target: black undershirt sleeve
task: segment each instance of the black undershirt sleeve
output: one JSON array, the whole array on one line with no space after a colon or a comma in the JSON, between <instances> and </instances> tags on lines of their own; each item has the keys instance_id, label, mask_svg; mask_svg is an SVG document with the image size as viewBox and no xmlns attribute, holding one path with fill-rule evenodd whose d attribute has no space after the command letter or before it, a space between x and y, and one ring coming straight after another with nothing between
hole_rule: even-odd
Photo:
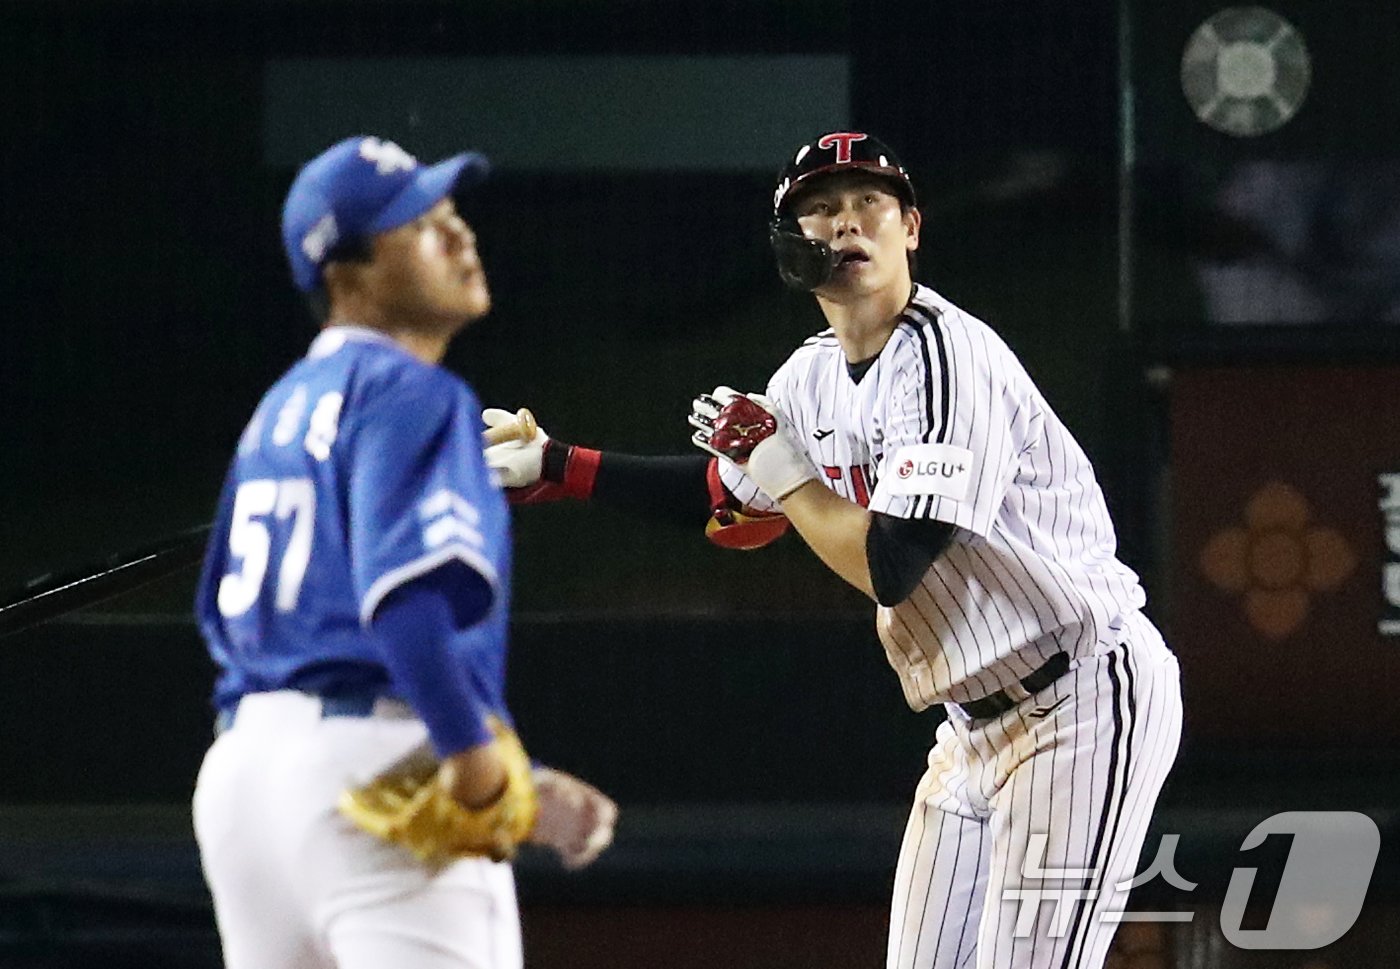
<instances>
[{"instance_id":1,"label":"black undershirt sleeve","mask_svg":"<svg viewBox=\"0 0 1400 969\"><path fill-rule=\"evenodd\" d=\"M711 502L707 481L708 457L702 454L678 456L640 456L607 451L601 453L592 498L606 505L653 520L693 527L708 520L711 513Z\"/></svg>"},{"instance_id":2,"label":"black undershirt sleeve","mask_svg":"<svg viewBox=\"0 0 1400 969\"><path fill-rule=\"evenodd\" d=\"M713 508L707 480L708 456L640 456L608 451L601 454L592 499L630 514L691 528L707 520ZM906 520L874 511L865 543L873 590L880 605L893 606L907 599L935 559L950 545L956 528L946 523L924 519Z\"/></svg>"},{"instance_id":3,"label":"black undershirt sleeve","mask_svg":"<svg viewBox=\"0 0 1400 969\"><path fill-rule=\"evenodd\" d=\"M895 606L909 597L933 562L952 542L956 526L930 519L903 519L880 512L872 512L866 543L866 552L873 590L877 601L884 606Z\"/></svg>"}]
</instances>

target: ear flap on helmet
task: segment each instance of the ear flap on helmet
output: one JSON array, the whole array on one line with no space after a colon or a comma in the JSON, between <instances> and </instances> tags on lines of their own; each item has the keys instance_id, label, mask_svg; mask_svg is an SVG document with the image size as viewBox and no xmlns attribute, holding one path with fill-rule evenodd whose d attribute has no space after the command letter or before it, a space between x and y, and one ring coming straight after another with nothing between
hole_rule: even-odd
<instances>
[{"instance_id":1,"label":"ear flap on helmet","mask_svg":"<svg viewBox=\"0 0 1400 969\"><path fill-rule=\"evenodd\" d=\"M769 225L769 240L775 254L779 274L786 286L801 291L810 291L822 285L830 279L835 268L836 256L827 244L819 240L806 238L794 217L780 216L772 219Z\"/></svg>"}]
</instances>

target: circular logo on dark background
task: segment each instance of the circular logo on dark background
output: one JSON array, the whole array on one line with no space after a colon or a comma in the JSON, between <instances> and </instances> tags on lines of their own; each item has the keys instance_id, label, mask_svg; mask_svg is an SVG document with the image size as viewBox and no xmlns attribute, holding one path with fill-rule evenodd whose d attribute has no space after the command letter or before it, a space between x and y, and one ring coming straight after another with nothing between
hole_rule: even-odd
<instances>
[{"instance_id":1,"label":"circular logo on dark background","mask_svg":"<svg viewBox=\"0 0 1400 969\"><path fill-rule=\"evenodd\" d=\"M1181 88L1199 120L1216 130L1237 137L1260 136L1285 125L1298 111L1305 99L1311 82L1311 60L1302 35L1287 19L1264 7L1231 7L1216 13L1197 28L1186 45L1181 62Z\"/></svg>"}]
</instances>

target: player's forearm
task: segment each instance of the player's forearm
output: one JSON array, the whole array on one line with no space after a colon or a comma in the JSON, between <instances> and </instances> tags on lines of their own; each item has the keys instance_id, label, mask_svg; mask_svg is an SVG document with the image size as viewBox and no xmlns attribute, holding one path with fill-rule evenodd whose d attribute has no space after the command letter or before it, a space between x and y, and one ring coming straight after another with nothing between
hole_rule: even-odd
<instances>
[{"instance_id":1,"label":"player's forearm","mask_svg":"<svg viewBox=\"0 0 1400 969\"><path fill-rule=\"evenodd\" d=\"M542 487L536 500L553 500L563 497L596 502L625 512L634 517L692 527L710 514L711 498L707 482L707 459L700 455L645 456L592 449L551 440L544 449L539 478Z\"/></svg>"},{"instance_id":2,"label":"player's forearm","mask_svg":"<svg viewBox=\"0 0 1400 969\"><path fill-rule=\"evenodd\" d=\"M708 458L700 455L662 456L640 456L608 451L601 453L592 494L593 499L602 504L655 521L665 521L692 528L698 523L703 523L710 513L711 498L707 485Z\"/></svg>"},{"instance_id":3,"label":"player's forearm","mask_svg":"<svg viewBox=\"0 0 1400 969\"><path fill-rule=\"evenodd\" d=\"M875 598L867 555L867 533L870 527L870 514L862 507L838 495L816 481L809 481L783 499L782 510L804 540L825 564L844 580L871 598Z\"/></svg>"},{"instance_id":4,"label":"player's forearm","mask_svg":"<svg viewBox=\"0 0 1400 969\"><path fill-rule=\"evenodd\" d=\"M493 737L486 724L486 707L473 688L465 667L450 646L455 629L450 598L452 587L446 583L443 568L393 590L381 604L367 633L373 637L396 690L408 702L426 725L435 751L443 759L489 742Z\"/></svg>"}]
</instances>

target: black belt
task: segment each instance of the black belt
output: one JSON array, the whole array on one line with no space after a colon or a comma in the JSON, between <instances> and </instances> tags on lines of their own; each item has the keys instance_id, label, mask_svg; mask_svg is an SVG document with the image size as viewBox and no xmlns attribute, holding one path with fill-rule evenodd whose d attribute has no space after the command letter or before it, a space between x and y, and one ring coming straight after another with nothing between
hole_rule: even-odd
<instances>
[{"instance_id":1,"label":"black belt","mask_svg":"<svg viewBox=\"0 0 1400 969\"><path fill-rule=\"evenodd\" d=\"M1023 701L1009 696L1005 690L999 690L983 698L956 705L972 719L986 719L998 716L1016 707ZM1045 664L1020 680L1021 686L1030 694L1037 693L1053 683L1068 671L1071 662L1068 654L1061 652L1051 657Z\"/></svg>"}]
</instances>

